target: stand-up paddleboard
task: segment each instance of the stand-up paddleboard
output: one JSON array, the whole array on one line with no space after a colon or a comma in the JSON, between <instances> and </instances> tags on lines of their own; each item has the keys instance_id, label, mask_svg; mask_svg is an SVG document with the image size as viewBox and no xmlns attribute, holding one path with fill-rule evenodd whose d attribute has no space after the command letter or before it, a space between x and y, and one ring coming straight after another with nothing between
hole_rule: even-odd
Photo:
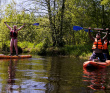
<instances>
[{"instance_id":1,"label":"stand-up paddleboard","mask_svg":"<svg viewBox=\"0 0 110 93\"><path fill-rule=\"evenodd\" d=\"M21 55L15 56L17 55L12 56L0 54L0 59L18 59L31 58L33 56L31 55Z\"/></svg>"},{"instance_id":2,"label":"stand-up paddleboard","mask_svg":"<svg viewBox=\"0 0 110 93\"><path fill-rule=\"evenodd\" d=\"M100 69L105 68L110 65L110 60L106 60L106 62L97 62L91 61L87 61L83 63L83 67L89 69Z\"/></svg>"}]
</instances>

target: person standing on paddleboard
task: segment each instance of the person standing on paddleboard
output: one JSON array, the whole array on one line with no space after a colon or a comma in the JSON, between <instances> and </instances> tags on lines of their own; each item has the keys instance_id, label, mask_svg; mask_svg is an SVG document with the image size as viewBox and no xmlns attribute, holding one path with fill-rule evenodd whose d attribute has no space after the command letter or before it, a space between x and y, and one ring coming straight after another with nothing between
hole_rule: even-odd
<instances>
[{"instance_id":1,"label":"person standing on paddleboard","mask_svg":"<svg viewBox=\"0 0 110 93\"><path fill-rule=\"evenodd\" d=\"M17 43L17 39L18 31L22 29L24 26L26 24L23 24L23 26L21 26L18 30L16 25L13 26L13 30L9 25L8 26L6 22L4 22L9 29L10 31L10 35L11 39L10 44L10 56L12 56L13 50L13 45L15 48L16 52L16 56L18 56L18 52Z\"/></svg>"},{"instance_id":2,"label":"person standing on paddleboard","mask_svg":"<svg viewBox=\"0 0 110 93\"><path fill-rule=\"evenodd\" d=\"M102 38L101 39L101 34L99 33L97 33L95 38L93 37L92 36L90 31L91 29L90 27L88 32L89 36L93 42L93 48L92 46L93 52L89 60L92 61L94 59L96 59L96 57L100 57L99 58L101 62L105 62L106 60L103 54L103 43L106 38L107 38L108 34L108 32L107 32L105 36ZM108 29L109 28L105 29L108 31Z\"/></svg>"}]
</instances>

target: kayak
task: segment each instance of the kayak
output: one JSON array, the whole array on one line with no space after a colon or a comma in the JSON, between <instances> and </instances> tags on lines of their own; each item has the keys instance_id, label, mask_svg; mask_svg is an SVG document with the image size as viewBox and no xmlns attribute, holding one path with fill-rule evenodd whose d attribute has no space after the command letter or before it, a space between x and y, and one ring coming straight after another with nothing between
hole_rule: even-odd
<instances>
[{"instance_id":1,"label":"kayak","mask_svg":"<svg viewBox=\"0 0 110 93\"><path fill-rule=\"evenodd\" d=\"M3 55L0 54L0 59L18 59L31 58L33 56L31 55L17 55L19 56L14 55L14 56L5 55L1 54Z\"/></svg>"},{"instance_id":2,"label":"kayak","mask_svg":"<svg viewBox=\"0 0 110 93\"><path fill-rule=\"evenodd\" d=\"M87 61L83 63L83 67L89 69L100 69L105 68L110 65L110 60L106 60L106 62L97 62L91 61Z\"/></svg>"}]
</instances>

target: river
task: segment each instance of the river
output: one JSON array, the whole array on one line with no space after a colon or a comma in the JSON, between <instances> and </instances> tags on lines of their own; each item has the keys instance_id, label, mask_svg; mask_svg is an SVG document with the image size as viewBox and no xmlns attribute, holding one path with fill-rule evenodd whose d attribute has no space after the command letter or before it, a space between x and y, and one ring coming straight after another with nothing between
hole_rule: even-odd
<instances>
[{"instance_id":1,"label":"river","mask_svg":"<svg viewBox=\"0 0 110 93\"><path fill-rule=\"evenodd\" d=\"M37 56L33 55L33 57L28 59L25 59L3 60L1 58L0 63L0 93L110 93L110 83L109 85L110 79L110 68L98 70L96 71L88 71L83 69L83 63L85 60L79 58L67 57L45 57Z\"/></svg>"}]
</instances>

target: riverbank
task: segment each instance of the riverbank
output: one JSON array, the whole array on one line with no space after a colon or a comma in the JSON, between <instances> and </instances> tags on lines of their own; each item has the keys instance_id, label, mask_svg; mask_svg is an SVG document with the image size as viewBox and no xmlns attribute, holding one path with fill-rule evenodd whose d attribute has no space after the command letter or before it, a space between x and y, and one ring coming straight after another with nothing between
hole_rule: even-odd
<instances>
[{"instance_id":1,"label":"riverbank","mask_svg":"<svg viewBox=\"0 0 110 93\"><path fill-rule=\"evenodd\" d=\"M76 57L80 57L85 58L89 59L88 58L91 54L92 53L92 49L91 48L92 44L77 45L66 45L63 47L58 47L46 46L45 44L41 43L36 45L32 43L24 42L20 43L22 42L18 42L18 46L20 54L21 53L27 53L36 55L47 56L63 56ZM9 52L9 44L4 44L1 50L0 50L2 54Z\"/></svg>"}]
</instances>

